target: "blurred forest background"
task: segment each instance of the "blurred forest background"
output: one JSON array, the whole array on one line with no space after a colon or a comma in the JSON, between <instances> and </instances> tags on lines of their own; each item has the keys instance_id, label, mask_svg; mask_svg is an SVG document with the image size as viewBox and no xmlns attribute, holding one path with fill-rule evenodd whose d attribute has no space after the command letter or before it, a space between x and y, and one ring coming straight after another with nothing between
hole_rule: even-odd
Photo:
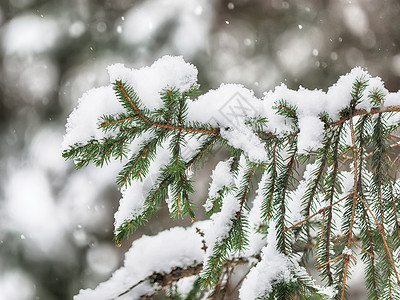
<instances>
[{"instance_id":1,"label":"blurred forest background","mask_svg":"<svg viewBox=\"0 0 400 300\"><path fill-rule=\"evenodd\" d=\"M127 241L122 248L115 247L112 240L113 214L117 210L120 194L114 180L119 163L98 170L92 166L78 171L61 157L61 145L67 117L76 105L79 98L85 91L108 83L107 65L119 62L135 68L150 64L164 54L181 55L199 68L199 81L202 91L217 87L222 83L242 83L260 97L266 91L283 82L294 90L300 86L325 89L355 66L365 67L372 75L381 77L389 91L400 90L400 4L398 0L298 0L294 1L268 0L150 0L146 1L118 0L0 0L0 300L70 299L82 288L93 287L108 277L123 262L123 255L130 245ZM134 234L133 239L143 233L154 234L160 230L178 224L189 224L190 220L172 222L166 214L161 212L140 232ZM206 165L199 172L197 200L200 209L207 191L210 169Z\"/></svg>"}]
</instances>

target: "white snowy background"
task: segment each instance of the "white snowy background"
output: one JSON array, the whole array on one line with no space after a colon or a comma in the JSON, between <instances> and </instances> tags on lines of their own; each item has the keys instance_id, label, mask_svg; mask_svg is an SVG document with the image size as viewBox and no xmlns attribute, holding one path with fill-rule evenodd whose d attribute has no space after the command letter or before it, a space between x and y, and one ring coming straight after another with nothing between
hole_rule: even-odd
<instances>
[{"instance_id":1,"label":"white snowy background","mask_svg":"<svg viewBox=\"0 0 400 300\"><path fill-rule=\"evenodd\" d=\"M184 59L197 67L202 91L218 88L222 83L240 83L253 90L256 97L262 98L263 93L282 83L295 90L301 85L310 89L320 88L325 90L355 66L363 66L371 75L381 77L390 92L400 90L400 4L395 0L352 0L301 1L261 0L248 1L164 0L142 1L114 0L91 1L75 0L0 0L0 300L70 299L81 289L95 286L109 277L121 264L129 243L144 233L151 234L176 225L190 225L190 220L170 221L166 207L146 227L139 231L121 248L116 248L112 242L113 218L121 195L114 183L119 164L112 164L102 169L91 166L78 171L61 157L61 147L67 118L84 92L109 83L106 66L117 63L136 68L151 64L163 55L182 55ZM196 195L201 219L210 174L215 162L211 161L196 174L198 191ZM365 299L357 287L353 290L352 299ZM352 280L362 282L361 273L357 271ZM218 152L216 156L222 157L224 153Z\"/></svg>"}]
</instances>

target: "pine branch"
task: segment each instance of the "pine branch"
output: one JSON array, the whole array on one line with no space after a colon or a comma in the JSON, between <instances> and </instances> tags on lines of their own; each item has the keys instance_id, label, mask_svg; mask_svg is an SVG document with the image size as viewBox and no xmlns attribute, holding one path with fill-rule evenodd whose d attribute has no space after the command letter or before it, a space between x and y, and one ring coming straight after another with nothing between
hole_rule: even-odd
<instances>
[{"instance_id":1,"label":"pine branch","mask_svg":"<svg viewBox=\"0 0 400 300\"><path fill-rule=\"evenodd\" d=\"M120 81L116 81L114 87L117 93L118 97L122 104L128 111L132 111L139 116L139 118L149 125L152 126L152 122L144 114L148 115L149 111L145 108L143 108L137 95L132 88L128 86Z\"/></svg>"},{"instance_id":2,"label":"pine branch","mask_svg":"<svg viewBox=\"0 0 400 300\"><path fill-rule=\"evenodd\" d=\"M351 87L347 104L328 108L335 114L331 116L325 111L315 112L289 94L281 93L270 106L277 119L267 119L265 114L251 112L238 116L237 139L224 134L233 130L234 125L224 120L214 120L204 123L195 121L194 102L187 100L198 92L197 84L183 90L171 85L160 91L160 100L155 109L149 109L131 86L118 80L114 84L115 93L125 112L113 115L104 115L99 118L97 130L85 142L75 143L62 153L65 158L74 160L77 168L93 163L100 167L114 159L125 161L116 182L126 188L135 180L140 181L150 179L150 170L155 170L158 177L146 195L137 199L135 211L114 231L117 246L138 227L148 221L163 200L168 202L171 217L188 215L195 221L194 205L189 196L194 190L190 174L210 155L214 146L218 145L230 151L232 158L228 165L221 165L228 178L215 183L206 204L207 210L217 228L217 234L205 238L203 245L207 250L205 265L197 264L184 269L177 268L166 274L157 273L140 280L118 296L127 295L144 281L158 287L154 291L170 286L170 297L182 298L174 281L186 276L200 274L200 278L193 287L192 299L198 294L200 286L214 292L211 297L226 293L231 272L236 265L229 265L229 259L237 252L242 253L253 239L265 234L267 230L259 230L249 239L249 222L262 224L269 231L274 230L273 239L274 251L282 260L292 279L262 282L265 292L262 299L311 299L323 296L303 267L298 264L298 257L302 257L306 265L311 248L316 245L318 268L323 279L330 286L335 286L338 291L336 299L345 299L352 266L357 260L353 247L358 248L367 269L366 282L370 299L395 298L400 294L400 281L394 254L400 250L400 223L398 213L398 200L400 193L396 166L400 164L400 155L393 157L392 150L399 146L400 137L396 136L400 123L386 118L400 111L400 105L385 106L386 92L371 86L367 74L356 79ZM255 208L248 212L253 181L259 181L256 173L263 173ZM299 164L310 163L314 159L312 170L308 166L302 180L298 181L302 173ZM315 135L305 132L315 125ZM341 222L335 217L336 213L341 215ZM241 133L240 125L246 129ZM193 151L190 155L183 150ZM154 294L142 296L149 298ZM249 140L256 149L252 149Z\"/></svg>"},{"instance_id":3,"label":"pine branch","mask_svg":"<svg viewBox=\"0 0 400 300\"><path fill-rule=\"evenodd\" d=\"M330 135L326 134L323 142L324 147L321 152L320 150L317 154L316 160L317 160L319 165L313 173L314 177L313 181L308 183L308 188L306 192L303 197L306 204L306 206L304 210L304 214L306 217L310 215L310 213L313 201L319 187L324 178L324 171L326 166L328 162L328 156L332 140L334 138L335 132L332 132ZM337 154L337 149L333 152ZM339 131L343 127L339 127Z\"/></svg>"},{"instance_id":4,"label":"pine branch","mask_svg":"<svg viewBox=\"0 0 400 300\"><path fill-rule=\"evenodd\" d=\"M266 166L265 170L269 175L269 177L264 188L263 187L264 194L262 206L261 210L261 214L265 222L269 222L273 208L273 198L275 191L276 182L278 175L278 168L281 168L281 159L279 151L279 140L276 138L272 148L270 151L272 157L270 161Z\"/></svg>"},{"instance_id":5,"label":"pine branch","mask_svg":"<svg viewBox=\"0 0 400 300\"><path fill-rule=\"evenodd\" d=\"M367 214L365 207L361 207L361 212L362 218L359 219L360 235L361 239L365 248L358 245L353 239L352 243L360 248L363 252L362 258L366 265L367 274L366 275L366 283L370 298L378 299L378 292L382 284L382 281L379 277L379 272L376 261L376 252L372 236L374 233L370 231L373 227ZM363 198L365 192L368 192L368 188L367 180L363 176L363 171L365 170L366 158L369 156L365 154L368 143L368 139L366 133L370 131L369 124L369 116L363 116L357 124L356 129L357 139L359 140L360 158L360 169L358 181L358 194Z\"/></svg>"},{"instance_id":6,"label":"pine branch","mask_svg":"<svg viewBox=\"0 0 400 300\"><path fill-rule=\"evenodd\" d=\"M295 169L297 148L296 140L295 138L289 142L288 158L288 162L283 168L280 175L277 179L276 186L276 193L275 206L279 207L277 211L277 229L278 233L277 238L277 243L279 251L286 255L288 254L290 250L287 244L287 234L285 230L287 228L286 223L286 202L287 192L291 185L293 180L293 174Z\"/></svg>"},{"instance_id":7,"label":"pine branch","mask_svg":"<svg viewBox=\"0 0 400 300\"><path fill-rule=\"evenodd\" d=\"M105 115L101 117L99 127L105 131L105 132L117 130L131 129L134 125L134 121L138 116L138 114L133 114L133 115L122 113L121 114L115 115Z\"/></svg>"},{"instance_id":8,"label":"pine branch","mask_svg":"<svg viewBox=\"0 0 400 300\"><path fill-rule=\"evenodd\" d=\"M168 273L154 273L138 282L133 285L125 291L121 293L115 298L111 300L116 300L121 297L127 294L144 282L148 281L153 284L157 284L158 289L150 295L146 295L149 296L153 296L161 290L182 278L200 274L203 269L203 263L200 263L184 268L176 268L172 270ZM226 268L235 267L241 265L245 265L250 263L252 259L260 260L260 256L256 255L252 257L244 257L234 258L225 262L222 268ZM145 294L141 296L146 296Z\"/></svg>"},{"instance_id":9,"label":"pine branch","mask_svg":"<svg viewBox=\"0 0 400 300\"><path fill-rule=\"evenodd\" d=\"M332 127L337 126L357 116L363 116L367 115L371 116L377 114L387 113L394 112L400 112L400 105L396 105L398 106L393 106L375 107L371 108L371 112L364 109L357 109L353 110L351 114L342 117L338 120L329 124L329 125L325 127Z\"/></svg>"},{"instance_id":10,"label":"pine branch","mask_svg":"<svg viewBox=\"0 0 400 300\"><path fill-rule=\"evenodd\" d=\"M329 188L328 192L326 196L325 201L329 203L329 209L327 217L327 224L326 229L323 233L323 240L318 244L321 245L321 250L320 254L321 260L320 262L325 262L330 261L331 250L332 230L334 225L332 221L333 217L333 207L334 203L333 201L339 187L340 183L340 179L338 178L339 162L338 154L341 134L343 127L341 124L335 133L332 157L332 170L328 176L326 180L327 181L325 186ZM325 272L322 272L322 276L327 278L328 284L333 285L333 276L330 263L325 266ZM345 199L348 197L344 197L341 199Z\"/></svg>"},{"instance_id":11,"label":"pine branch","mask_svg":"<svg viewBox=\"0 0 400 300\"><path fill-rule=\"evenodd\" d=\"M380 236L381 236L384 243L384 245L386 252L387 255L393 268L397 281L397 285L400 286L400 281L399 277L393 258L390 250L386 240L384 231L381 225L375 216L372 211L364 200L358 195L358 197L363 203L372 217L376 224L378 228Z\"/></svg>"},{"instance_id":12,"label":"pine branch","mask_svg":"<svg viewBox=\"0 0 400 300\"><path fill-rule=\"evenodd\" d=\"M126 239L135 229L141 226L149 220L151 216L157 209L157 205L168 197L168 187L173 181L173 176L168 172L165 169L158 178L147 196L142 214L134 218L126 220L124 223L115 230L115 235L114 239L117 245L121 245L122 240ZM210 152L218 139L217 137L212 136L205 140L199 149L186 164L185 171L197 164Z\"/></svg>"},{"instance_id":13,"label":"pine branch","mask_svg":"<svg viewBox=\"0 0 400 300\"><path fill-rule=\"evenodd\" d=\"M160 133L160 137L152 138L148 141L142 144L139 151L130 158L129 161L119 173L117 179L117 184L124 186L129 185L132 179L138 180L142 181L145 176L147 175L151 161L155 158L156 152L156 147L159 142L159 139L162 138L165 133Z\"/></svg>"},{"instance_id":14,"label":"pine branch","mask_svg":"<svg viewBox=\"0 0 400 300\"><path fill-rule=\"evenodd\" d=\"M220 210L223 200L224 196L226 196L229 192L233 192L236 188L235 186L227 186L224 185L217 191L217 195L210 198L206 200L212 203L211 208L206 207L206 214L210 216ZM229 159L230 163L230 170L231 172L235 172L238 170L236 170L238 166L235 162L239 159L236 157L232 157Z\"/></svg>"},{"instance_id":15,"label":"pine branch","mask_svg":"<svg viewBox=\"0 0 400 300\"><path fill-rule=\"evenodd\" d=\"M118 93L119 97L123 103L124 107L130 110L134 109L132 110L140 117L138 118L151 127L156 127L169 129L183 131L198 133L214 134L219 135L219 130L217 129L200 128L194 127L188 127L180 125L173 125L166 123L152 122L150 118L146 116L151 114L147 109L143 108L138 104L139 100L136 94L131 88L127 88L125 83L120 82L122 81L117 81L116 84L116 88L115 88Z\"/></svg>"},{"instance_id":16,"label":"pine branch","mask_svg":"<svg viewBox=\"0 0 400 300\"><path fill-rule=\"evenodd\" d=\"M353 152L353 176L354 174L353 181L354 179L353 186L353 193L351 197L352 201L351 202L351 212L350 223L347 230L346 236L347 240L346 245L346 250L350 251L352 240L353 228L355 220L355 214L357 201L358 185L358 149L356 143L355 132L353 123L353 119L350 119L350 129L351 137ZM339 283L342 282L342 286L340 288L341 294L340 292L341 298L339 299L344 299L346 291L346 282L349 275L349 264L351 255L344 251L343 254L343 268L339 279Z\"/></svg>"},{"instance_id":17,"label":"pine branch","mask_svg":"<svg viewBox=\"0 0 400 300\"><path fill-rule=\"evenodd\" d=\"M251 185L252 180L255 172L256 167L250 164L247 167L245 171L237 193L234 197L239 201L239 208L236 212L227 232L222 239L216 242L212 248L212 252L206 261L206 265L201 274L201 281L204 287L208 287L211 283L213 285L218 282L224 262L227 260L229 254L239 252L248 244L247 234L248 226L247 218L243 214Z\"/></svg>"}]
</instances>

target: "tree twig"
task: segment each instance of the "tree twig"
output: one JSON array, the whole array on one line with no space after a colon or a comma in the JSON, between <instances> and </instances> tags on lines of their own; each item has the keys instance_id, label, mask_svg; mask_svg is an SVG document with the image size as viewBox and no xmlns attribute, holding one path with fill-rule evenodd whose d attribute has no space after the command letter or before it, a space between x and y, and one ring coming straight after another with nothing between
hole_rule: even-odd
<instances>
[{"instance_id":1,"label":"tree twig","mask_svg":"<svg viewBox=\"0 0 400 300\"><path fill-rule=\"evenodd\" d=\"M154 273L138 282L134 284L129 288L111 300L115 300L122 296L127 294L144 282L148 281L159 286L158 291L165 287L170 285L173 282L177 281L182 278L191 276L199 274L203 268L203 263L199 263L193 265L186 268L182 268L178 267L172 269L170 273ZM224 268L234 267L240 265L248 264L252 258L259 260L262 258L258 255L250 257L243 257L235 258L226 262L224 265ZM141 296L147 296L146 294Z\"/></svg>"}]
</instances>

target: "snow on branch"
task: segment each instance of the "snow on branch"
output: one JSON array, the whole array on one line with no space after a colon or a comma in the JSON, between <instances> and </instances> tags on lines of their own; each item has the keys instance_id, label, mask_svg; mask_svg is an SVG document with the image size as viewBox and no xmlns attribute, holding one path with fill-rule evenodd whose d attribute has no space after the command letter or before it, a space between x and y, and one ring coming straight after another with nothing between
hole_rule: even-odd
<instances>
[{"instance_id":1,"label":"snow on branch","mask_svg":"<svg viewBox=\"0 0 400 300\"><path fill-rule=\"evenodd\" d=\"M93 299L98 300L121 299L137 299L144 295L153 293L157 288L151 281L153 273L166 274L170 273L173 269L179 268L184 269L189 266L195 266L203 260L202 239L200 235L196 233L196 228L202 229L206 226L208 221L204 222L199 222L188 228L176 227L162 232L155 236L143 236L139 239L133 242L131 249L125 255L124 266L117 270L109 280L101 284L94 290L89 289L80 291L79 295L74 297L74 300L88 300ZM142 281L149 277L148 281Z\"/></svg>"},{"instance_id":2,"label":"snow on branch","mask_svg":"<svg viewBox=\"0 0 400 300\"><path fill-rule=\"evenodd\" d=\"M146 223L162 202L167 202L172 218L189 216L195 223L195 206L191 196L194 191L192 174L216 146L227 148L231 158L216 165L204 207L211 221L196 223L188 229L175 228L153 237L143 237L134 242L126 257L125 266L114 274L112 278L94 290L83 290L75 299L135 299L143 295L150 295L186 276L200 274L192 281L195 293L206 295L225 289L231 275L227 263L239 257L250 264L249 258L260 255L262 259L256 266L252 266L240 290L241 299L264 297L309 299L315 297L344 299L353 264L361 257L367 269L366 285L372 298L395 297L400 294L398 268L394 254L400 250L400 235L398 218L400 187L397 175L400 159L393 151L400 145L400 138L397 132L400 125L400 92L388 93L381 80L357 66L326 91L305 89L291 90L282 84L258 99L253 92L238 84L224 84L199 96L196 68L179 57L164 56L150 66L135 70L119 64L108 67L111 85L86 92L68 119L63 145L63 157L74 160L76 167L80 168L92 162L101 167L113 160L119 160L122 166L116 180L122 191L120 206L115 215L115 241L118 246L137 228ZM308 251L314 252L325 287L317 287L307 272ZM173 270L186 270L177 277ZM165 279L158 282L152 277L158 275ZM195 232L195 227L201 227L201 235Z\"/></svg>"}]
</instances>

